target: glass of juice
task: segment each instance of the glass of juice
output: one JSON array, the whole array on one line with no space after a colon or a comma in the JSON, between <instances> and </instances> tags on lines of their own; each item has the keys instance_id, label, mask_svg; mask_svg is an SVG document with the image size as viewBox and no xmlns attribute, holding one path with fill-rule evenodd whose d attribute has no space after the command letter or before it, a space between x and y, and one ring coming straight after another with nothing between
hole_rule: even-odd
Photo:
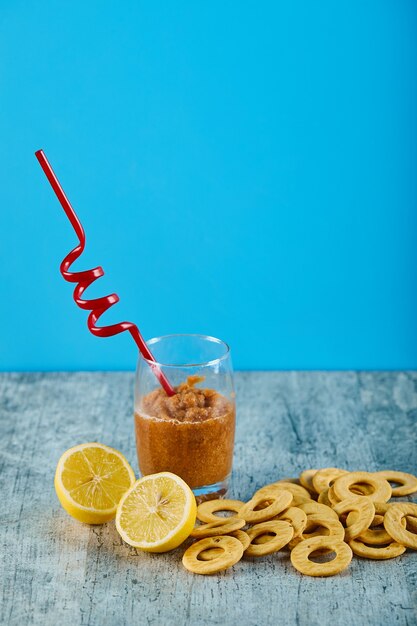
<instances>
[{"instance_id":1,"label":"glass of juice","mask_svg":"<svg viewBox=\"0 0 417 626\"><path fill-rule=\"evenodd\" d=\"M136 442L140 472L144 475L165 471L170 471L180 476L189 485L200 500L225 496L232 467L235 427L235 398L232 363L228 345L222 341L213 337L195 334L177 334L154 338L147 342L159 367L176 390L176 394L170 398L159 384L151 368L152 363L140 355L138 362L135 381L135 400L134 413Z\"/></svg>"}]
</instances>

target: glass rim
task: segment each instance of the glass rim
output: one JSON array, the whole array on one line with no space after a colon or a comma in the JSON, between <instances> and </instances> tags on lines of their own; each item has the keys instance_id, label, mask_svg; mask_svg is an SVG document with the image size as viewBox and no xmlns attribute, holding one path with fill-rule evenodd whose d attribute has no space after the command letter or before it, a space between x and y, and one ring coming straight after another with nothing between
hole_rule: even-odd
<instances>
[{"instance_id":1,"label":"glass rim","mask_svg":"<svg viewBox=\"0 0 417 626\"><path fill-rule=\"evenodd\" d=\"M168 368L202 367L212 366L228 358L230 354L230 347L226 342L213 336L196 333L170 333L172 334L163 335L156 337L154 337L146 341L147 346L151 349L154 344L166 339L183 337L192 338L198 338L202 340L217 344L223 347L225 351L220 357L211 360L198 363L164 363L160 361L147 359L139 351L139 360L141 359L150 365L156 365Z\"/></svg>"}]
</instances>

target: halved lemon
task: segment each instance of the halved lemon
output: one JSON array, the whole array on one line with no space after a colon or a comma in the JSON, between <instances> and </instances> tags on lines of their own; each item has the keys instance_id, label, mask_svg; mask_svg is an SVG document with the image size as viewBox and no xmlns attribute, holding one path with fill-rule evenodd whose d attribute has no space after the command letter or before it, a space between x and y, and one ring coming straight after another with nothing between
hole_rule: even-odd
<instances>
[{"instance_id":1,"label":"halved lemon","mask_svg":"<svg viewBox=\"0 0 417 626\"><path fill-rule=\"evenodd\" d=\"M178 476L168 471L142 477L124 494L119 503L116 516L116 528L124 541L133 546L149 552L164 552L178 547L190 534L194 526L196 518L196 503L194 495L189 486Z\"/></svg>"},{"instance_id":2,"label":"halved lemon","mask_svg":"<svg viewBox=\"0 0 417 626\"><path fill-rule=\"evenodd\" d=\"M65 510L73 517L82 522L92 524L99 524L114 518L116 513L118 503L123 495L132 485L135 481L134 472L125 458L119 451L99 443L85 443L70 448L60 457L56 470L54 484L59 501Z\"/></svg>"}]
</instances>

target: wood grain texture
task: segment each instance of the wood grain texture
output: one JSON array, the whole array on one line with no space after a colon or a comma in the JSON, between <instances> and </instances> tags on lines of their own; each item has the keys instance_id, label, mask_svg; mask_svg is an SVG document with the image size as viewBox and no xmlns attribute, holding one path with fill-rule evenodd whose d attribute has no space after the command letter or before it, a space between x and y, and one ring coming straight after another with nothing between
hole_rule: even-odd
<instances>
[{"instance_id":1,"label":"wood grain texture","mask_svg":"<svg viewBox=\"0 0 417 626\"><path fill-rule=\"evenodd\" d=\"M186 573L181 564L182 548L165 555L142 554L122 543L112 522L98 527L83 526L70 518L59 506L52 483L56 462L63 451L74 444L96 440L122 450L137 472L132 415L133 375L125 373L0 374L0 473L1 507L0 536L2 553L0 564L1 597L0 623L14 625L119 625L212 624L252 626L277 623L316 626L343 624L357 625L411 625L417 623L417 553L409 551L393 561L375 562L355 558L347 571L330 579L314 579L303 576L293 569L286 552L255 560L243 560L229 571L208 578ZM358 470L396 469L416 474L417 410L417 373L333 373L249 372L237 374L238 420L231 497L246 500L260 486L310 467L338 466Z\"/></svg>"}]
</instances>

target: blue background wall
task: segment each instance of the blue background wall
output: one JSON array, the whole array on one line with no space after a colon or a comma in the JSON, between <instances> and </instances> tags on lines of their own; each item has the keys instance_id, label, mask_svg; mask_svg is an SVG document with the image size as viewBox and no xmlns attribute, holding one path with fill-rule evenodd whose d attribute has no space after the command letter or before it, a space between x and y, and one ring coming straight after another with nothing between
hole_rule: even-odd
<instances>
[{"instance_id":1,"label":"blue background wall","mask_svg":"<svg viewBox=\"0 0 417 626\"><path fill-rule=\"evenodd\" d=\"M417 368L417 190L416 179L417 127L417 4L414 0L259 2L160 2L73 0L69 2L2 0L0 15L0 281L2 293L0 312L0 369L120 369L135 367L135 347L128 335L103 340L88 334L85 314L72 302L71 287L59 275L59 263L75 243L75 236L32 153L43 146L88 232L86 253L77 270L102 263L107 274L89 292L93 298L116 290L122 300L102 321L136 320L146 337L172 332L202 332L218 336L231 343L237 368Z\"/></svg>"}]
</instances>

